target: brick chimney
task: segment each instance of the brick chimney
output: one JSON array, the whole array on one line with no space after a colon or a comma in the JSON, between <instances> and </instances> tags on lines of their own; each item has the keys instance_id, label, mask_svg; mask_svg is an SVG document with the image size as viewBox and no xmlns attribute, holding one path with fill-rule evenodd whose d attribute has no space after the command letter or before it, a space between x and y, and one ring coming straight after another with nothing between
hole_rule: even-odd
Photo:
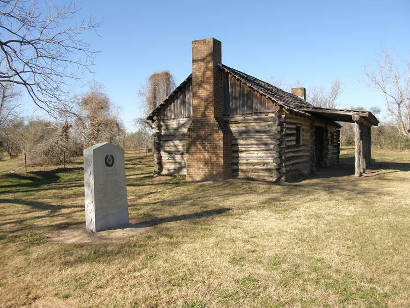
<instances>
[{"instance_id":1,"label":"brick chimney","mask_svg":"<svg viewBox=\"0 0 410 308\"><path fill-rule=\"evenodd\" d=\"M291 89L291 93L301 98L306 101L306 88L300 87L302 88L293 88Z\"/></svg>"},{"instance_id":2,"label":"brick chimney","mask_svg":"<svg viewBox=\"0 0 410 308\"><path fill-rule=\"evenodd\" d=\"M218 66L221 62L221 42L213 38L192 41L192 123L188 131L188 136L186 145L187 177L187 181L214 180L220 180L231 177L231 135L228 125L225 125L222 115L222 71Z\"/></svg>"}]
</instances>

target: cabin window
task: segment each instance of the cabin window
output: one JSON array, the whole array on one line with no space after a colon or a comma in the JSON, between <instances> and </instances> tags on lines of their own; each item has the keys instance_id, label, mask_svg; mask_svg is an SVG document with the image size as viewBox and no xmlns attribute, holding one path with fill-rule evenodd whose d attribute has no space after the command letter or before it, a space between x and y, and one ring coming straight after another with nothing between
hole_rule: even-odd
<instances>
[{"instance_id":1,"label":"cabin window","mask_svg":"<svg viewBox=\"0 0 410 308\"><path fill-rule=\"evenodd\" d=\"M296 145L300 145L302 144L301 133L301 126L296 126Z\"/></svg>"}]
</instances>

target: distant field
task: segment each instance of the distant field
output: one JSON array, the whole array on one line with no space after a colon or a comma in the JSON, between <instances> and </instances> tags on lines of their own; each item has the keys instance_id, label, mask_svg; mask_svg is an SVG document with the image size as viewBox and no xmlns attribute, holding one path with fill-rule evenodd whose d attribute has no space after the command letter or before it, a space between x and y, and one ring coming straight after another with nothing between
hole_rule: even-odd
<instances>
[{"instance_id":1,"label":"distant field","mask_svg":"<svg viewBox=\"0 0 410 308\"><path fill-rule=\"evenodd\" d=\"M130 219L134 227L119 232L109 231L93 238L84 234L84 209L82 161L78 159L66 171L59 167L31 168L25 174L20 160L0 161L0 307L14 307L28 305L54 307L92 306L195 307L364 306L410 306L410 152L373 151L378 166L363 178L352 177L353 168L352 149L342 150L342 165L332 170L320 171L315 178L281 185L236 179L223 182L186 183L182 177L152 177L151 158L144 154L126 153L126 165Z\"/></svg>"}]
</instances>

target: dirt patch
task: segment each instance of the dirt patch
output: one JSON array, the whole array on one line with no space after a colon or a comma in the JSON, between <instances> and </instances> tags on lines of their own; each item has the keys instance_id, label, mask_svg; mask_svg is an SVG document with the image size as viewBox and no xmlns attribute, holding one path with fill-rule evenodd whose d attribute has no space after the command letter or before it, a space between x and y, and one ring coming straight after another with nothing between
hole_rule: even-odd
<instances>
[{"instance_id":1,"label":"dirt patch","mask_svg":"<svg viewBox=\"0 0 410 308\"><path fill-rule=\"evenodd\" d=\"M53 232L48 235L49 242L72 244L98 244L121 241L133 236L146 232L150 227L136 227L132 226L118 229L107 230L94 233L86 231L85 225L76 225L78 226L73 226L66 229Z\"/></svg>"}]
</instances>

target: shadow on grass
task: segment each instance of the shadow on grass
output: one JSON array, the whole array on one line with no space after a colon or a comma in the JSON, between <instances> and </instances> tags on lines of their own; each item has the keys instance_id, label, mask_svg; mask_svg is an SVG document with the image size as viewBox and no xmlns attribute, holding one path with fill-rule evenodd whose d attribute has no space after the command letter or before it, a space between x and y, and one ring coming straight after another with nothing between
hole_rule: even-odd
<instances>
[{"instance_id":1,"label":"shadow on grass","mask_svg":"<svg viewBox=\"0 0 410 308\"><path fill-rule=\"evenodd\" d=\"M58 182L61 178L60 174L65 173L70 174L70 173L79 171L84 169L81 167L74 167L72 168L58 168L46 171L33 171L26 174L9 173L1 176L0 179L14 180L11 184L1 185L0 194L5 194L15 192L17 188L40 188L45 185L52 184Z\"/></svg>"},{"instance_id":2,"label":"shadow on grass","mask_svg":"<svg viewBox=\"0 0 410 308\"><path fill-rule=\"evenodd\" d=\"M129 228L143 228L150 227L161 224L171 222L181 221L185 220L198 219L212 216L222 214L231 210L231 208L219 208L217 209L207 210L190 214L178 215L161 218L158 218L133 224L130 224L126 226Z\"/></svg>"},{"instance_id":3,"label":"shadow on grass","mask_svg":"<svg viewBox=\"0 0 410 308\"><path fill-rule=\"evenodd\" d=\"M348 157L341 157L338 164L330 167L324 168L318 168L315 173L307 177L303 177L297 178L287 182L294 183L303 181L307 179L313 179L334 178L348 176L353 176L355 172L354 159L353 155ZM389 173L403 171L410 171L410 163L403 163L383 161L377 162L373 161L373 162L368 169L365 175L368 176L375 176L379 174L378 171L385 170L390 170L382 173Z\"/></svg>"},{"instance_id":4,"label":"shadow on grass","mask_svg":"<svg viewBox=\"0 0 410 308\"><path fill-rule=\"evenodd\" d=\"M61 217L65 217L68 219L73 219L74 214L84 211L84 205L72 205L68 206L64 205L54 205L43 202L17 199L0 199L0 204L14 204L26 206L34 210L23 214L40 213L40 211L47 211L43 215L29 216L29 217L21 215L19 219L15 219L1 222L0 227L10 226L8 230L0 230L0 233L7 234L19 231L46 228L60 229L65 228L71 225L75 225L81 223L73 220L66 222L52 223L41 227L32 223L35 221L45 219ZM64 209L71 209L71 211L65 212L58 212ZM10 227L11 226L16 226L16 228Z\"/></svg>"},{"instance_id":5,"label":"shadow on grass","mask_svg":"<svg viewBox=\"0 0 410 308\"><path fill-rule=\"evenodd\" d=\"M81 208L85 207L84 206L76 205L69 206L59 205L54 205L43 202L37 201L28 200L16 199L0 199L0 204L17 204L27 206L38 210L57 211L64 209Z\"/></svg>"},{"instance_id":6,"label":"shadow on grass","mask_svg":"<svg viewBox=\"0 0 410 308\"><path fill-rule=\"evenodd\" d=\"M398 171L410 171L410 163L406 163L390 162L376 162L373 168L371 169L390 169Z\"/></svg>"}]
</instances>

